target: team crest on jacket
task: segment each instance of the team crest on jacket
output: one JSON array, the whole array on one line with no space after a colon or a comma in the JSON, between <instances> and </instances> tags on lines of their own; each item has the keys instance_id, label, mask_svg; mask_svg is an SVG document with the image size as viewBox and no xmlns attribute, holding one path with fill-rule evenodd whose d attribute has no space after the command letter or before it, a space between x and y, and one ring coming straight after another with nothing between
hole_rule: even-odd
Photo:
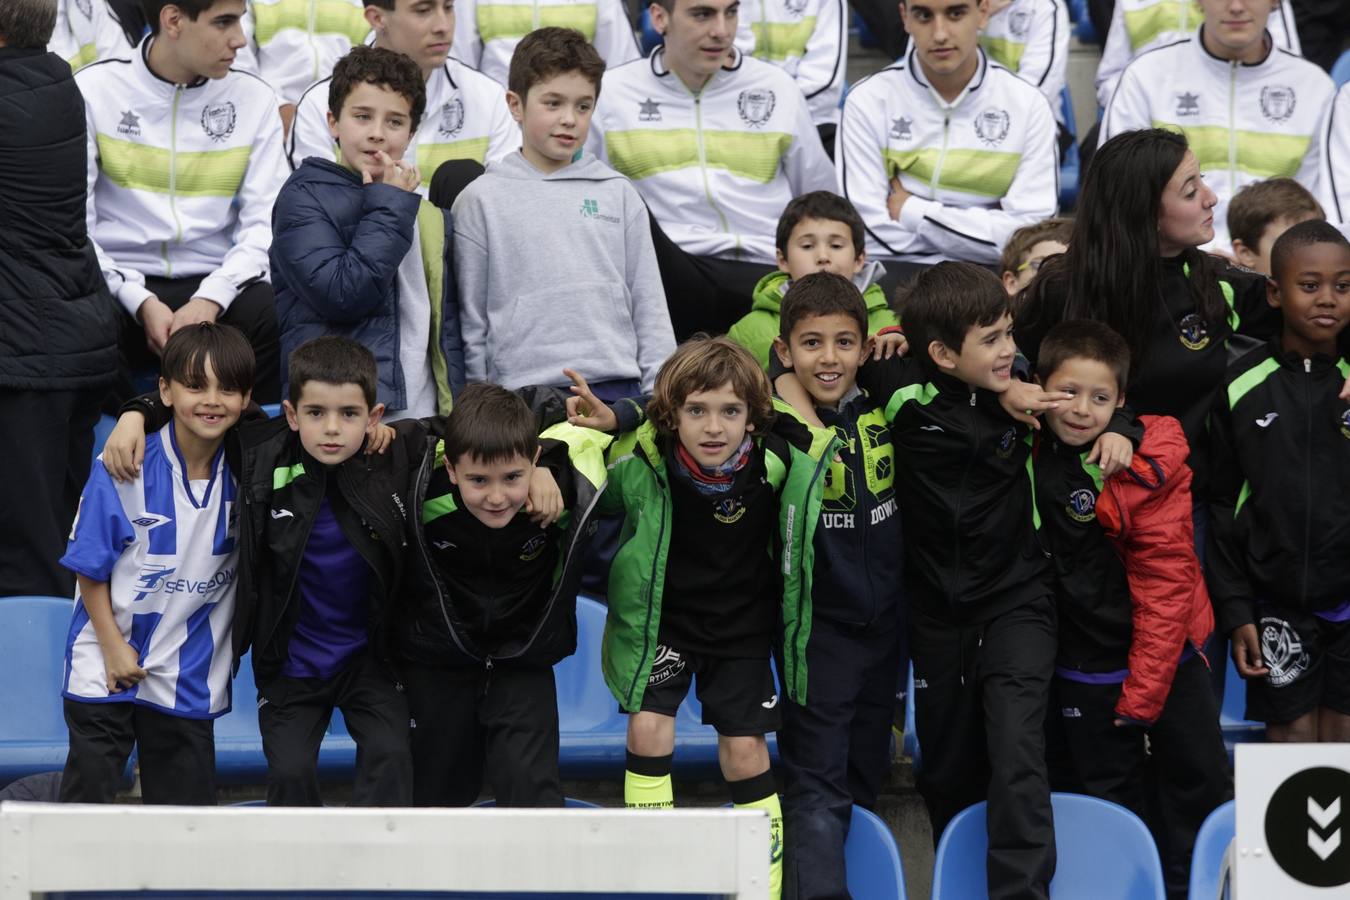
<instances>
[{"instance_id":1,"label":"team crest on jacket","mask_svg":"<svg viewBox=\"0 0 1350 900\"><path fill-rule=\"evenodd\" d=\"M522 546L518 559L523 562L529 562L538 558L545 551L548 541L546 534L537 534L528 539Z\"/></svg>"},{"instance_id":2,"label":"team crest on jacket","mask_svg":"<svg viewBox=\"0 0 1350 900\"><path fill-rule=\"evenodd\" d=\"M1007 111L1002 109L986 109L977 115L974 125L977 136L985 143L991 145L997 145L1005 139L1009 131L1010 125L1010 117Z\"/></svg>"},{"instance_id":3,"label":"team crest on jacket","mask_svg":"<svg viewBox=\"0 0 1350 900\"><path fill-rule=\"evenodd\" d=\"M1029 30L1031 22L1031 12L1024 10L1018 10L1010 13L1009 26L1009 30L1014 36L1021 37L1025 37Z\"/></svg>"},{"instance_id":4,"label":"team crest on jacket","mask_svg":"<svg viewBox=\"0 0 1350 900\"><path fill-rule=\"evenodd\" d=\"M801 16L806 7L806 0L783 0L785 10L790 14L794 16Z\"/></svg>"},{"instance_id":5,"label":"team crest on jacket","mask_svg":"<svg viewBox=\"0 0 1350 900\"><path fill-rule=\"evenodd\" d=\"M462 100L457 97L442 106L440 112L440 122L438 130L441 135L450 137L458 133L463 127L465 118Z\"/></svg>"},{"instance_id":6,"label":"team crest on jacket","mask_svg":"<svg viewBox=\"0 0 1350 900\"><path fill-rule=\"evenodd\" d=\"M738 111L743 121L748 125L754 127L762 126L771 116L775 108L776 98L772 89L746 89L740 92L737 103Z\"/></svg>"},{"instance_id":7,"label":"team crest on jacket","mask_svg":"<svg viewBox=\"0 0 1350 900\"><path fill-rule=\"evenodd\" d=\"M1350 440L1350 409L1348 409L1340 416L1340 430L1343 436Z\"/></svg>"},{"instance_id":8,"label":"team crest on jacket","mask_svg":"<svg viewBox=\"0 0 1350 900\"><path fill-rule=\"evenodd\" d=\"M1189 350L1198 351L1204 349L1209 343L1208 325L1199 314L1191 313L1182 318L1178 323L1178 330L1181 343Z\"/></svg>"},{"instance_id":9,"label":"team crest on jacket","mask_svg":"<svg viewBox=\"0 0 1350 900\"><path fill-rule=\"evenodd\" d=\"M1283 122L1291 116L1296 106L1296 96L1293 88L1285 85L1269 85L1262 88L1260 94L1260 105L1262 113L1267 119L1276 122Z\"/></svg>"},{"instance_id":10,"label":"team crest on jacket","mask_svg":"<svg viewBox=\"0 0 1350 900\"><path fill-rule=\"evenodd\" d=\"M228 100L220 104L206 106L203 110L201 116L201 125L206 134L216 141L224 141L234 132L236 121L236 114L234 104Z\"/></svg>"},{"instance_id":11,"label":"team crest on jacket","mask_svg":"<svg viewBox=\"0 0 1350 900\"><path fill-rule=\"evenodd\" d=\"M75 5L84 18L89 19L92 17L92 4L91 0L75 0Z\"/></svg>"},{"instance_id":12,"label":"team crest on jacket","mask_svg":"<svg viewBox=\"0 0 1350 900\"><path fill-rule=\"evenodd\" d=\"M1296 629L1286 620L1271 616L1260 619L1260 639L1263 659L1269 670L1267 680L1273 687L1281 687L1296 681L1309 668L1310 658Z\"/></svg>"},{"instance_id":13,"label":"team crest on jacket","mask_svg":"<svg viewBox=\"0 0 1350 900\"><path fill-rule=\"evenodd\" d=\"M142 134L139 124L141 118L132 111L128 110L121 113L121 119L117 127L117 132L129 136L138 137Z\"/></svg>"},{"instance_id":14,"label":"team crest on jacket","mask_svg":"<svg viewBox=\"0 0 1350 900\"><path fill-rule=\"evenodd\" d=\"M999 439L996 453L999 458L1008 459L1011 455L1016 443L1016 431L1012 428L1008 428Z\"/></svg>"},{"instance_id":15,"label":"team crest on jacket","mask_svg":"<svg viewBox=\"0 0 1350 900\"><path fill-rule=\"evenodd\" d=\"M724 524L733 524L745 515L746 507L739 497L731 497L717 501L714 505L714 518Z\"/></svg>"},{"instance_id":16,"label":"team crest on jacket","mask_svg":"<svg viewBox=\"0 0 1350 900\"><path fill-rule=\"evenodd\" d=\"M1066 507L1067 514L1076 522L1085 523L1092 521L1095 517L1095 507L1096 495L1089 489L1077 489L1070 493Z\"/></svg>"}]
</instances>

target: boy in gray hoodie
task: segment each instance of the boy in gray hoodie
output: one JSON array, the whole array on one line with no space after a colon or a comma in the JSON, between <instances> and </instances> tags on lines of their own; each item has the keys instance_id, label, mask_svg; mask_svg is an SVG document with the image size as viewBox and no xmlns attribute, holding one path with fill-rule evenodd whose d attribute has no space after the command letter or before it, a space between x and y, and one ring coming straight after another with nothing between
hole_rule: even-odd
<instances>
[{"instance_id":1,"label":"boy in gray hoodie","mask_svg":"<svg viewBox=\"0 0 1350 900\"><path fill-rule=\"evenodd\" d=\"M522 126L522 149L493 164L460 194L453 207L455 260L467 381L491 381L512 389L530 384L567 385L561 369L584 357L586 378L601 399L611 401L651 390L658 368L676 346L651 238L648 212L637 191L625 177L583 151L605 64L579 31L548 26L528 34L516 48L509 70L507 100L513 118Z\"/></svg>"}]
</instances>

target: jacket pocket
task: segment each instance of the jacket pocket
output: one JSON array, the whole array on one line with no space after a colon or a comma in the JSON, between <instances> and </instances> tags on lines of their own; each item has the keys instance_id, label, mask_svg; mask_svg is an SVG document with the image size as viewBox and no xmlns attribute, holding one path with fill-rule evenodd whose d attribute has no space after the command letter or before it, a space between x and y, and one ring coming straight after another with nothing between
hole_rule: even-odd
<instances>
[{"instance_id":1,"label":"jacket pocket","mask_svg":"<svg viewBox=\"0 0 1350 900\"><path fill-rule=\"evenodd\" d=\"M534 372L549 361L578 359L578 336L632 329L632 319L624 288L607 282L582 281L520 295L503 314L490 320L488 344L489 376L497 380L515 380L516 375ZM549 373L548 382L555 382L563 377L560 371Z\"/></svg>"}]
</instances>

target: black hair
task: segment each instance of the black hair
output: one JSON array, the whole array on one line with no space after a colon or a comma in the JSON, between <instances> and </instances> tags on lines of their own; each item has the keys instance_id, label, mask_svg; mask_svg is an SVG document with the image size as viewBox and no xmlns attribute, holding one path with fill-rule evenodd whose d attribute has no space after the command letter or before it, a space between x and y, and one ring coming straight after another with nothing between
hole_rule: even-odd
<instances>
[{"instance_id":1,"label":"black hair","mask_svg":"<svg viewBox=\"0 0 1350 900\"><path fill-rule=\"evenodd\" d=\"M388 49L356 45L334 65L328 93L329 110L335 120L340 118L342 106L353 89L359 84L366 83L385 88L405 98L410 105L410 132L416 132L426 107L426 85L420 69L408 56Z\"/></svg>"},{"instance_id":2,"label":"black hair","mask_svg":"<svg viewBox=\"0 0 1350 900\"><path fill-rule=\"evenodd\" d=\"M828 272L816 272L795 280L784 295L780 307L780 336L785 343L789 342L792 331L801 320L810 317L840 314L850 317L858 324L860 340L868 337L868 324L866 304L856 286L849 280L837 274Z\"/></svg>"},{"instance_id":3,"label":"black hair","mask_svg":"<svg viewBox=\"0 0 1350 900\"><path fill-rule=\"evenodd\" d=\"M792 231L802 220L807 218L840 222L847 225L851 233L855 257L864 253L865 232L863 220L852 203L847 199L835 193L823 190L806 193L791 200L784 209L778 221L775 242L777 249L786 256Z\"/></svg>"},{"instance_id":4,"label":"black hair","mask_svg":"<svg viewBox=\"0 0 1350 900\"><path fill-rule=\"evenodd\" d=\"M140 0L140 8L152 35L158 35L160 27L160 14L165 7L172 6L177 7L190 20L194 22L202 15L220 0Z\"/></svg>"},{"instance_id":5,"label":"black hair","mask_svg":"<svg viewBox=\"0 0 1350 900\"><path fill-rule=\"evenodd\" d=\"M972 328L991 326L1006 314L1011 314L1011 300L998 277L985 267L971 263L945 261L924 270L895 293L894 309L903 326L912 350L927 359L929 344L938 340L954 353L960 353L967 334Z\"/></svg>"},{"instance_id":6,"label":"black hair","mask_svg":"<svg viewBox=\"0 0 1350 900\"><path fill-rule=\"evenodd\" d=\"M307 341L292 351L288 359L288 399L293 407L298 407L304 386L312 381L333 385L356 384L361 390L369 410L376 405L378 372L375 357L369 349L354 340L336 335L325 335Z\"/></svg>"},{"instance_id":7,"label":"black hair","mask_svg":"<svg viewBox=\"0 0 1350 900\"><path fill-rule=\"evenodd\" d=\"M244 335L234 327L213 322L204 322L182 328L172 334L164 347L160 367L161 377L166 381L175 382L190 387L204 387L207 381L206 366L208 361L219 387L243 393L250 391L254 384L256 364L253 350Z\"/></svg>"},{"instance_id":8,"label":"black hair","mask_svg":"<svg viewBox=\"0 0 1350 900\"><path fill-rule=\"evenodd\" d=\"M1130 351L1125 339L1103 323L1090 320L1073 320L1059 323L1046 334L1041 343L1037 363L1037 373L1043 385L1067 361L1080 358L1092 360L1106 365L1114 374L1120 394L1124 394L1129 377Z\"/></svg>"},{"instance_id":9,"label":"black hair","mask_svg":"<svg viewBox=\"0 0 1350 900\"><path fill-rule=\"evenodd\" d=\"M505 388L489 383L478 383L467 386L455 400L454 408L445 423L444 450L446 458L453 467L466 453L475 461L488 464L509 461L519 455L533 462L539 444L536 417L523 399Z\"/></svg>"},{"instance_id":10,"label":"black hair","mask_svg":"<svg viewBox=\"0 0 1350 900\"><path fill-rule=\"evenodd\" d=\"M1292 257L1302 248L1317 244L1332 244L1350 251L1350 242L1337 228L1322 220L1308 220L1293 226L1285 231L1274 243L1271 253L1271 276L1278 280L1285 267L1293 261Z\"/></svg>"}]
</instances>

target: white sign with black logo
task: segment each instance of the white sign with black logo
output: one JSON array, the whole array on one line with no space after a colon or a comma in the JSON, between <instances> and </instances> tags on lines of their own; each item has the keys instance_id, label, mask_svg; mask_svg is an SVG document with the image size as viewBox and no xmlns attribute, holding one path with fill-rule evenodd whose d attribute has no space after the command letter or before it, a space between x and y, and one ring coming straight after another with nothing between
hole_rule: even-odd
<instances>
[{"instance_id":1,"label":"white sign with black logo","mask_svg":"<svg viewBox=\"0 0 1350 900\"><path fill-rule=\"evenodd\" d=\"M1350 747L1344 744L1239 744L1236 749L1236 836L1230 852L1235 900L1278 897L1282 899L1350 897Z\"/></svg>"}]
</instances>

